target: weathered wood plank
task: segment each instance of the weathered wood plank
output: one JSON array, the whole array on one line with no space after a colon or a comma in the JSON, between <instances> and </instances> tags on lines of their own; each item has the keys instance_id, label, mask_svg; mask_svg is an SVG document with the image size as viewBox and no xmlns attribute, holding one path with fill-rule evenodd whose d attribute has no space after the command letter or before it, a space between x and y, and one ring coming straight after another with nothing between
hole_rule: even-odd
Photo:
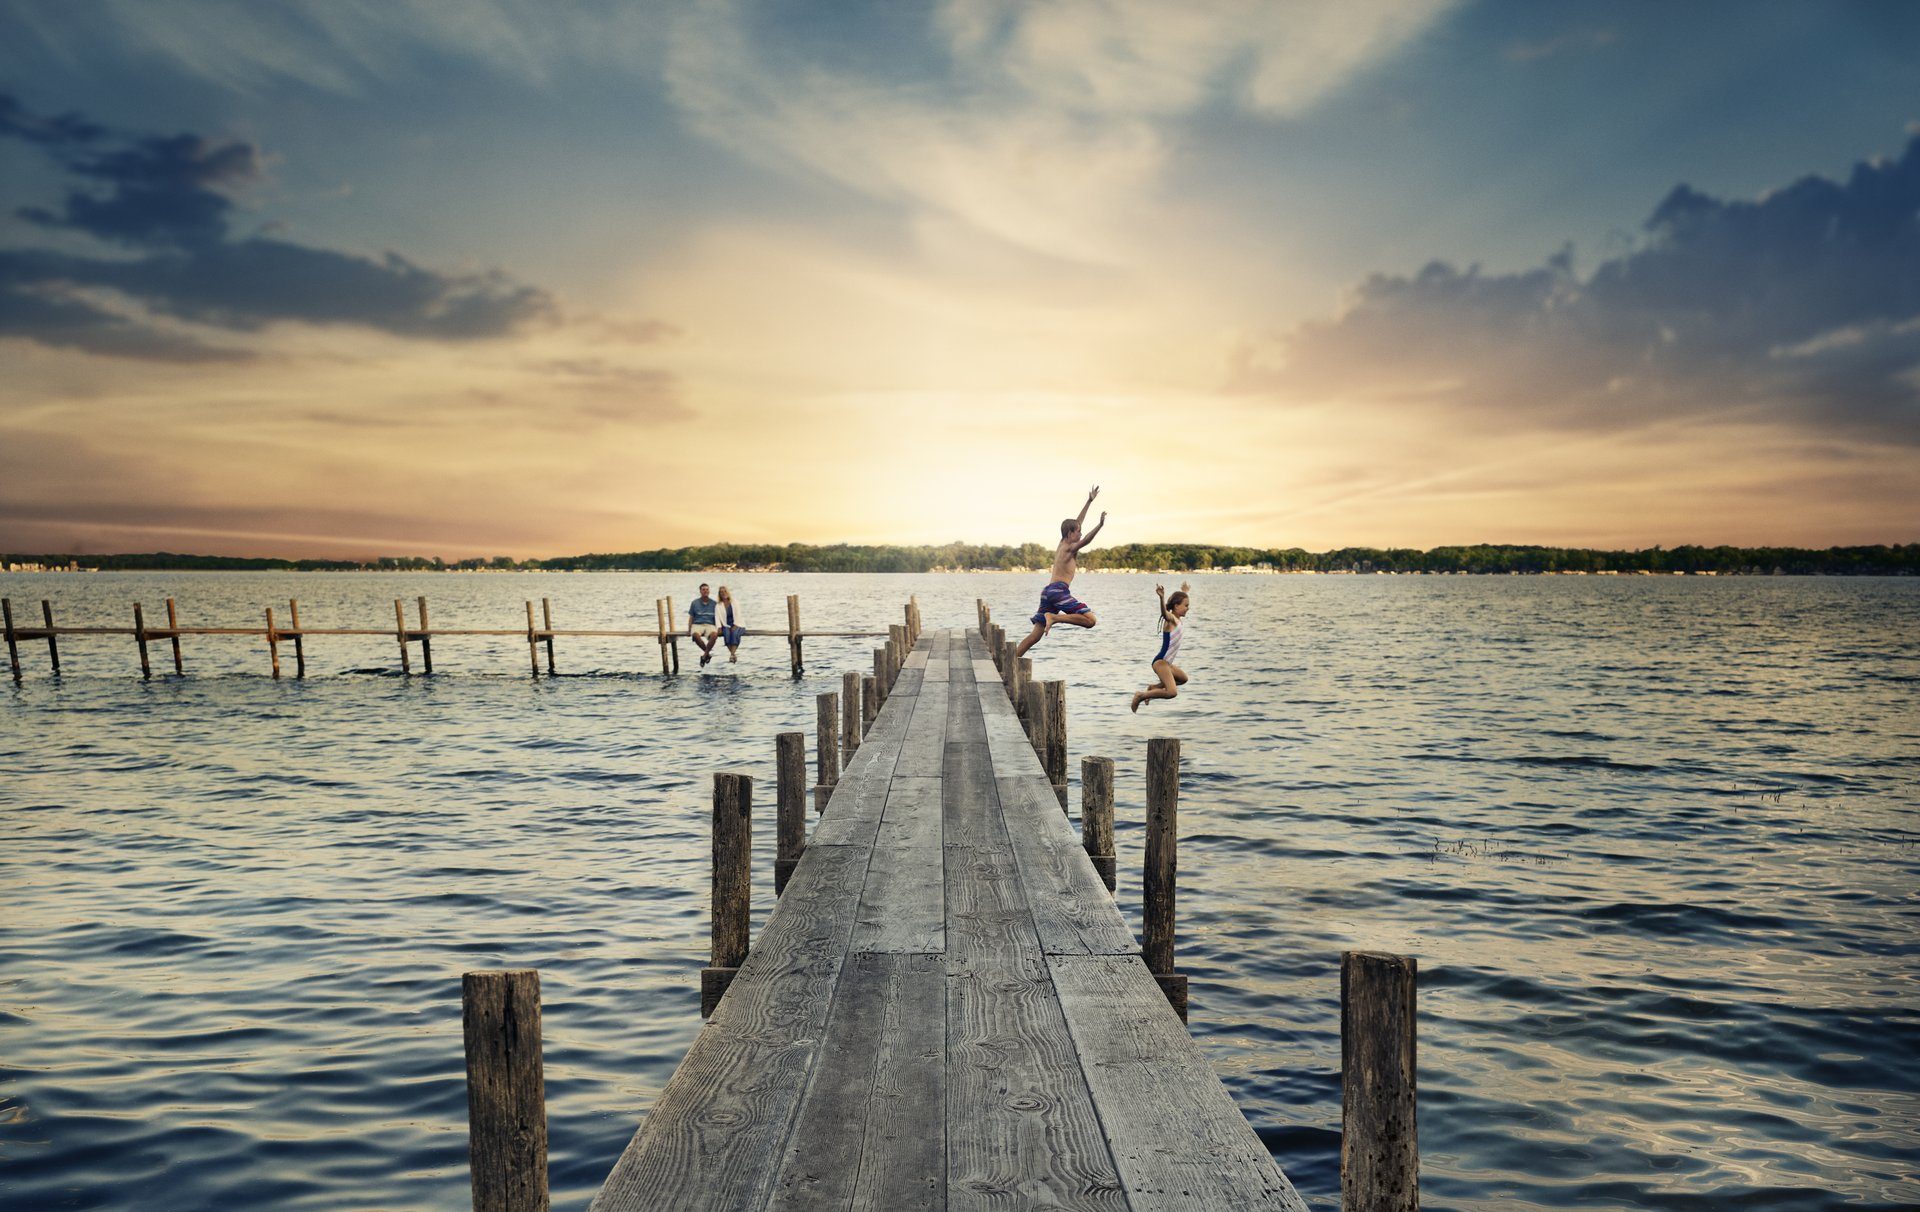
<instances>
[{"instance_id":1,"label":"weathered wood plank","mask_svg":"<svg viewBox=\"0 0 1920 1212\"><path fill-rule=\"evenodd\" d=\"M708 1025L702 1030L590 1207L598 1212L648 1212L659 1209L729 1209L761 1207L770 1192L784 1154L787 1134L821 1043L868 856L861 846L809 846L762 934Z\"/></svg>"},{"instance_id":2,"label":"weathered wood plank","mask_svg":"<svg viewBox=\"0 0 1920 1212\"><path fill-rule=\"evenodd\" d=\"M1058 956L1047 958L1053 984L1131 1207L1137 1212L1197 1208L1304 1211L1306 1206L1272 1160L1138 956Z\"/></svg>"},{"instance_id":3,"label":"weathered wood plank","mask_svg":"<svg viewBox=\"0 0 1920 1212\"><path fill-rule=\"evenodd\" d=\"M956 1209L1096 1209L1119 1212L1127 1207L1118 1172L1104 1136L1078 1056L1043 961L1031 955L972 967L949 963L946 1116L949 1208Z\"/></svg>"},{"instance_id":4,"label":"weathered wood plank","mask_svg":"<svg viewBox=\"0 0 1920 1212\"><path fill-rule=\"evenodd\" d=\"M945 1108L946 968L939 954L865 954L849 956L836 996L819 1062L790 1141L770 1206L778 1212L811 1212L815 1209L936 1212L946 1207Z\"/></svg>"},{"instance_id":5,"label":"weathered wood plank","mask_svg":"<svg viewBox=\"0 0 1920 1212\"><path fill-rule=\"evenodd\" d=\"M895 777L940 777L943 765L950 682L928 682L916 697L912 719L901 746L900 754L895 770Z\"/></svg>"},{"instance_id":6,"label":"weathered wood plank","mask_svg":"<svg viewBox=\"0 0 1920 1212\"><path fill-rule=\"evenodd\" d=\"M853 951L909 953L945 951L941 778L894 776L874 842L850 944Z\"/></svg>"},{"instance_id":7,"label":"weathered wood plank","mask_svg":"<svg viewBox=\"0 0 1920 1212\"><path fill-rule=\"evenodd\" d=\"M1068 821L1059 810L1052 786L1044 777L999 778L997 789L1010 841L1042 950L1047 953L1137 954L1139 946Z\"/></svg>"},{"instance_id":8,"label":"weathered wood plank","mask_svg":"<svg viewBox=\"0 0 1920 1212\"><path fill-rule=\"evenodd\" d=\"M982 745L949 744L942 794L947 947L949 956L969 964L1009 963L1039 954L1039 943L1001 813L988 750Z\"/></svg>"}]
</instances>

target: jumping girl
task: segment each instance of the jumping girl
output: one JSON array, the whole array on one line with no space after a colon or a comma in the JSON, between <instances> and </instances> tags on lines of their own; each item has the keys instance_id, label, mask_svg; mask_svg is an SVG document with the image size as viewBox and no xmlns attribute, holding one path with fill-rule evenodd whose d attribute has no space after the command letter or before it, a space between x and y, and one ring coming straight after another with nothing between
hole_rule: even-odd
<instances>
[{"instance_id":1,"label":"jumping girl","mask_svg":"<svg viewBox=\"0 0 1920 1212\"><path fill-rule=\"evenodd\" d=\"M1137 713L1141 703L1156 699L1171 699L1177 697L1179 686L1187 683L1189 677L1176 663L1184 633L1184 620L1190 608L1189 585L1185 582L1169 599L1162 585L1155 585L1160 604L1162 637L1158 652L1150 665L1159 681L1148 688L1134 693L1130 703L1130 711Z\"/></svg>"}]
</instances>

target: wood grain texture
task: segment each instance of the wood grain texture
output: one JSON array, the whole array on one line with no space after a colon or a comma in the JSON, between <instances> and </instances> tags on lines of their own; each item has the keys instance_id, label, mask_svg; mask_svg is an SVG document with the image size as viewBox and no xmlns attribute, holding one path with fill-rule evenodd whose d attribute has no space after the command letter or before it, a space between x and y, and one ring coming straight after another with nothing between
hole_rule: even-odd
<instances>
[{"instance_id":1,"label":"wood grain texture","mask_svg":"<svg viewBox=\"0 0 1920 1212\"><path fill-rule=\"evenodd\" d=\"M1419 1206L1417 1125L1416 960L1409 956L1350 951L1343 953L1341 971L1342 1105L1341 1171L1342 1205L1348 1212L1411 1212Z\"/></svg>"},{"instance_id":2,"label":"wood grain texture","mask_svg":"<svg viewBox=\"0 0 1920 1212\"><path fill-rule=\"evenodd\" d=\"M1151 738L1148 748L1145 858L1142 875L1143 905L1143 955L1151 972L1163 974L1175 972L1178 805L1180 742L1172 738Z\"/></svg>"},{"instance_id":3,"label":"wood grain texture","mask_svg":"<svg viewBox=\"0 0 1920 1212\"><path fill-rule=\"evenodd\" d=\"M804 733L784 732L776 736L776 851L775 884L776 895L783 892L805 846L806 818L806 762Z\"/></svg>"},{"instance_id":4,"label":"wood grain texture","mask_svg":"<svg viewBox=\"0 0 1920 1212\"><path fill-rule=\"evenodd\" d=\"M911 722L903 742L895 773L897 777L939 777L942 772L947 724L950 682L929 683L916 695ZM903 673L900 685L904 685L911 673Z\"/></svg>"},{"instance_id":5,"label":"wood grain texture","mask_svg":"<svg viewBox=\"0 0 1920 1212\"><path fill-rule=\"evenodd\" d=\"M474 1212L545 1212L549 1207L539 980L536 970L466 972L462 985L462 1013L466 1060L472 1197Z\"/></svg>"},{"instance_id":6,"label":"wood grain texture","mask_svg":"<svg viewBox=\"0 0 1920 1212\"><path fill-rule=\"evenodd\" d=\"M748 954L751 907L751 780L745 776L725 773L714 775L712 801L711 966L718 968L738 967Z\"/></svg>"},{"instance_id":7,"label":"wood grain texture","mask_svg":"<svg viewBox=\"0 0 1920 1212\"><path fill-rule=\"evenodd\" d=\"M947 1121L948 1206L952 1209L1126 1209L1119 1174L1105 1140L1086 1080L1043 959L1029 955L988 965L951 966L948 978Z\"/></svg>"},{"instance_id":8,"label":"wood grain texture","mask_svg":"<svg viewBox=\"0 0 1920 1212\"><path fill-rule=\"evenodd\" d=\"M809 1212L828 1209L868 1212L935 1212L946 1207L945 1110L946 978L943 958L936 954L855 954L845 964L816 1070L791 1137L769 1207L780 1212Z\"/></svg>"},{"instance_id":9,"label":"wood grain texture","mask_svg":"<svg viewBox=\"0 0 1920 1212\"><path fill-rule=\"evenodd\" d=\"M1064 953L1125 955L1137 953L1139 946L1067 820L1059 811L1052 787L1042 778L999 778L997 788L1010 844L1043 953Z\"/></svg>"},{"instance_id":10,"label":"wood grain texture","mask_svg":"<svg viewBox=\"0 0 1920 1212\"><path fill-rule=\"evenodd\" d=\"M990 757L985 746L949 744L942 793L948 955L972 966L1013 961L1039 955L1038 940L1000 808Z\"/></svg>"},{"instance_id":11,"label":"wood grain texture","mask_svg":"<svg viewBox=\"0 0 1920 1212\"><path fill-rule=\"evenodd\" d=\"M821 1044L868 855L862 847L809 846L762 936L709 1023L700 1034L591 1205L595 1212L652 1212L659 1209L719 1210L763 1207L784 1157L786 1140Z\"/></svg>"},{"instance_id":12,"label":"wood grain texture","mask_svg":"<svg viewBox=\"0 0 1920 1212\"><path fill-rule=\"evenodd\" d=\"M841 696L842 713L841 732L842 763L850 763L857 752L862 740L864 722L861 709L862 692L859 672L850 671L843 674Z\"/></svg>"},{"instance_id":13,"label":"wood grain texture","mask_svg":"<svg viewBox=\"0 0 1920 1212\"><path fill-rule=\"evenodd\" d=\"M1304 1212L1306 1206L1273 1161L1137 956L1051 956L1047 964L1131 1208L1138 1212L1156 1212L1202 1208Z\"/></svg>"},{"instance_id":14,"label":"wood grain texture","mask_svg":"<svg viewBox=\"0 0 1920 1212\"><path fill-rule=\"evenodd\" d=\"M941 779L895 775L891 782L880 824L872 843L871 855L850 944L854 951L908 953L945 951L943 850Z\"/></svg>"}]
</instances>

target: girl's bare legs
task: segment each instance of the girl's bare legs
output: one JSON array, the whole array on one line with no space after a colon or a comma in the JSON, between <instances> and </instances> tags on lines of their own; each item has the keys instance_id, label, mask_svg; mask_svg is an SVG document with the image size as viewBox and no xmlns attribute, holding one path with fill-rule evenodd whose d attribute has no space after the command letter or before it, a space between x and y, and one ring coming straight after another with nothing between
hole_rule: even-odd
<instances>
[{"instance_id":1,"label":"girl's bare legs","mask_svg":"<svg viewBox=\"0 0 1920 1212\"><path fill-rule=\"evenodd\" d=\"M1184 672L1164 660L1156 660L1151 667L1160 679L1158 684L1135 693L1130 703L1130 711L1136 712L1142 703L1157 699L1171 699L1178 696L1178 684L1183 684L1188 680Z\"/></svg>"}]
</instances>

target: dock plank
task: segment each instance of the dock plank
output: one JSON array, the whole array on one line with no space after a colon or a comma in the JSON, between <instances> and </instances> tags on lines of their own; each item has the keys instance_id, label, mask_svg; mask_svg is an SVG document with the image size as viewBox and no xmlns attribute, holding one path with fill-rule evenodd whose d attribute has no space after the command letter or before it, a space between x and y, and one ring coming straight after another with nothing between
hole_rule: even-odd
<instances>
[{"instance_id":1,"label":"dock plank","mask_svg":"<svg viewBox=\"0 0 1920 1212\"><path fill-rule=\"evenodd\" d=\"M996 781L1007 829L1043 952L1050 954L1139 954L1140 947L1111 897L1044 777L1002 777Z\"/></svg>"},{"instance_id":2,"label":"dock plank","mask_svg":"<svg viewBox=\"0 0 1920 1212\"><path fill-rule=\"evenodd\" d=\"M942 779L896 776L893 780L875 839L850 944L855 952L937 953L945 950L943 844L940 809Z\"/></svg>"},{"instance_id":3,"label":"dock plank","mask_svg":"<svg viewBox=\"0 0 1920 1212\"><path fill-rule=\"evenodd\" d=\"M1051 956L1047 963L1132 1208L1137 1212L1203 1208L1305 1212L1306 1207L1259 1140L1138 956Z\"/></svg>"},{"instance_id":4,"label":"dock plank","mask_svg":"<svg viewBox=\"0 0 1920 1212\"><path fill-rule=\"evenodd\" d=\"M814 1080L799 1115L769 1207L782 1212L855 1209L876 1212L935 1212L946 1207L945 1096L946 974L941 955L857 953L850 957L840 984Z\"/></svg>"},{"instance_id":5,"label":"dock plank","mask_svg":"<svg viewBox=\"0 0 1920 1212\"><path fill-rule=\"evenodd\" d=\"M912 719L902 743L895 771L895 777L939 777L942 773L951 682L925 682L915 704Z\"/></svg>"}]
</instances>

